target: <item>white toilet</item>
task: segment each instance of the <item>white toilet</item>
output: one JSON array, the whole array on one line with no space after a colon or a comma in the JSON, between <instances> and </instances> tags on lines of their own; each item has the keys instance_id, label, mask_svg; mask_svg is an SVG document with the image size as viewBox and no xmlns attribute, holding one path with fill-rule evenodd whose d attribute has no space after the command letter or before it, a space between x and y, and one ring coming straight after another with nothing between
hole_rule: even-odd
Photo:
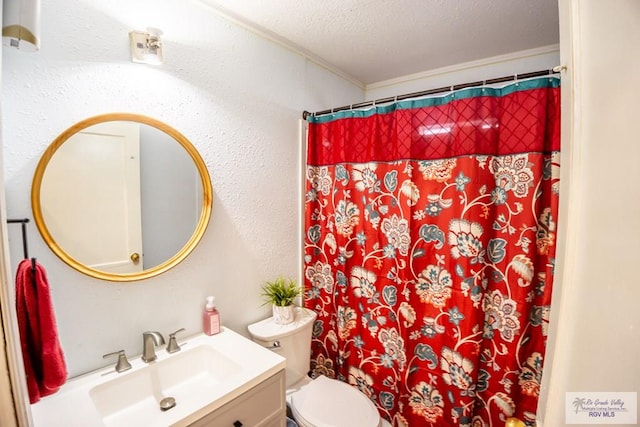
<instances>
[{"instance_id":1,"label":"white toilet","mask_svg":"<svg viewBox=\"0 0 640 427\"><path fill-rule=\"evenodd\" d=\"M373 402L356 388L343 382L322 376L312 380L309 376L312 327L317 313L304 308L298 308L294 322L286 325L275 324L272 317L250 325L248 329L254 341L277 352L286 358L287 401L297 424L301 427L376 427L384 425Z\"/></svg>"}]
</instances>

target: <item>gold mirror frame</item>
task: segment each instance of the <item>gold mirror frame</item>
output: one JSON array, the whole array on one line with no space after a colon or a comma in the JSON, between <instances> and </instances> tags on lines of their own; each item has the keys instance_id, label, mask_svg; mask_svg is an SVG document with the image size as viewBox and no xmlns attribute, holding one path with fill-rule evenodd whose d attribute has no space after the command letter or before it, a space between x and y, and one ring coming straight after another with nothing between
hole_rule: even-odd
<instances>
[{"instance_id":1,"label":"gold mirror frame","mask_svg":"<svg viewBox=\"0 0 640 427\"><path fill-rule=\"evenodd\" d=\"M93 278L116 282L126 282L142 280L156 276L174 267L184 260L195 248L203 236L208 225L211 216L213 199L213 192L209 174L206 165L197 150L185 136L165 123L146 116L130 113L109 113L88 118L77 123L67 129L52 142L43 154L37 166L32 183L31 199L34 221L45 242L58 257L72 268ZM151 126L169 135L185 149L193 161L200 176L203 190L202 211L194 232L182 249L171 258L160 264L137 273L123 274L109 273L91 268L79 262L62 249L52 236L44 221L40 199L42 182L46 168L56 151L72 136L84 129L97 124L112 121L131 121Z\"/></svg>"}]
</instances>

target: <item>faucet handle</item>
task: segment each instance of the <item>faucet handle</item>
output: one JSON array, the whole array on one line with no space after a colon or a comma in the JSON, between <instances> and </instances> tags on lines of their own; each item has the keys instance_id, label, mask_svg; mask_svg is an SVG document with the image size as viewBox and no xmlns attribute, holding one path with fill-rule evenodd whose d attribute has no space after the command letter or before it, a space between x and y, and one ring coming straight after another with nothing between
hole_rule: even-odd
<instances>
[{"instance_id":1,"label":"faucet handle","mask_svg":"<svg viewBox=\"0 0 640 427\"><path fill-rule=\"evenodd\" d=\"M184 331L186 329L184 328L180 328L180 329L175 331L175 332L169 334L169 342L167 346L166 351L169 353L173 353L178 351L181 349L179 345L177 343L175 335L180 332Z\"/></svg>"},{"instance_id":2,"label":"faucet handle","mask_svg":"<svg viewBox=\"0 0 640 427\"><path fill-rule=\"evenodd\" d=\"M123 372L128 370L132 367L126 357L124 350L119 350L119 351L108 353L103 355L103 358L111 357L117 354L118 358L115 369L117 373Z\"/></svg>"}]
</instances>

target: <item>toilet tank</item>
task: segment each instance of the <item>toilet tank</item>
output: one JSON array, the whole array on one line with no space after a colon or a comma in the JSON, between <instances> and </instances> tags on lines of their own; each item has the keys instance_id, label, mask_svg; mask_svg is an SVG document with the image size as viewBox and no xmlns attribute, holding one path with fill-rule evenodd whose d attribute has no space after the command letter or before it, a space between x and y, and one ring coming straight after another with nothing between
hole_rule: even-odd
<instances>
[{"instance_id":1,"label":"toilet tank","mask_svg":"<svg viewBox=\"0 0 640 427\"><path fill-rule=\"evenodd\" d=\"M276 324L272 317L266 319L248 326L249 332L255 342L276 352L287 359L285 369L287 388L289 388L308 374L310 367L311 340L313 324L316 318L316 313L305 308L297 307L294 322L284 325Z\"/></svg>"}]
</instances>

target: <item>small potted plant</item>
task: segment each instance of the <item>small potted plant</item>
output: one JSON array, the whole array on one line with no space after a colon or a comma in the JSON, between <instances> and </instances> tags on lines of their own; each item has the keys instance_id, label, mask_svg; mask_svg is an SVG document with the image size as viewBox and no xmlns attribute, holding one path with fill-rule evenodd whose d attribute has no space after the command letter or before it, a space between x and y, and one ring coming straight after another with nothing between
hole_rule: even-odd
<instances>
[{"instance_id":1,"label":"small potted plant","mask_svg":"<svg viewBox=\"0 0 640 427\"><path fill-rule=\"evenodd\" d=\"M293 322L295 315L293 303L296 297L301 294L301 289L298 285L295 280L287 279L281 276L274 280L265 282L262 288L262 295L265 300L265 304L271 303L274 320L276 324L287 324Z\"/></svg>"}]
</instances>

